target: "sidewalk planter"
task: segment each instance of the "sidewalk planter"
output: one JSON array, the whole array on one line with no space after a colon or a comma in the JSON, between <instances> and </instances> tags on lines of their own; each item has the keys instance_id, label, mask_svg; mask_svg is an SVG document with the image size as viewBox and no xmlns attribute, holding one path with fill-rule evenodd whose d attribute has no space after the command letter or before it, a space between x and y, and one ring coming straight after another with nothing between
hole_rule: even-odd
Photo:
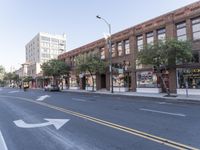
<instances>
[{"instance_id":1,"label":"sidewalk planter","mask_svg":"<svg viewBox=\"0 0 200 150\"><path fill-rule=\"evenodd\" d=\"M85 90L88 91L92 91L92 87L90 86L86 86ZM94 87L94 91L96 91L96 87Z\"/></svg>"},{"instance_id":2,"label":"sidewalk planter","mask_svg":"<svg viewBox=\"0 0 200 150\"><path fill-rule=\"evenodd\" d=\"M79 90L81 88L79 87L69 87L70 90Z\"/></svg>"},{"instance_id":3,"label":"sidewalk planter","mask_svg":"<svg viewBox=\"0 0 200 150\"><path fill-rule=\"evenodd\" d=\"M200 95L200 89L188 89L188 95ZM177 89L177 94L184 95L186 95L186 89Z\"/></svg>"},{"instance_id":4,"label":"sidewalk planter","mask_svg":"<svg viewBox=\"0 0 200 150\"><path fill-rule=\"evenodd\" d=\"M128 88L126 87L113 87L113 91L116 92L128 92Z\"/></svg>"},{"instance_id":5,"label":"sidewalk planter","mask_svg":"<svg viewBox=\"0 0 200 150\"><path fill-rule=\"evenodd\" d=\"M161 93L161 88L136 88L136 92L141 93Z\"/></svg>"}]
</instances>

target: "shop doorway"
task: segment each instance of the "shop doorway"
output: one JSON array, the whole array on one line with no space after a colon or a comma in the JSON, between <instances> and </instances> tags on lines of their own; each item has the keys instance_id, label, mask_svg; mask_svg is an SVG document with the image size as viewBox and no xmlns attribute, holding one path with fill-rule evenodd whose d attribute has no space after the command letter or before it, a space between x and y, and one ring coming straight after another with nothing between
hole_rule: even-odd
<instances>
[{"instance_id":1,"label":"shop doorway","mask_svg":"<svg viewBox=\"0 0 200 150\"><path fill-rule=\"evenodd\" d=\"M86 78L87 77L83 76L82 81L82 89L85 90L86 88Z\"/></svg>"},{"instance_id":2,"label":"shop doorway","mask_svg":"<svg viewBox=\"0 0 200 150\"><path fill-rule=\"evenodd\" d=\"M107 75L103 74L101 76L101 85L100 89L105 89L106 87L106 76Z\"/></svg>"}]
</instances>

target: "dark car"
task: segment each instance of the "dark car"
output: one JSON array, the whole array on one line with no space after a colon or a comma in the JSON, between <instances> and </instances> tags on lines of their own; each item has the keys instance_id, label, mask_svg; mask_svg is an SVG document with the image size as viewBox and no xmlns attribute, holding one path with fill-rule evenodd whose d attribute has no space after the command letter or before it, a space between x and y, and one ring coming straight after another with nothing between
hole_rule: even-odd
<instances>
[{"instance_id":1,"label":"dark car","mask_svg":"<svg viewBox=\"0 0 200 150\"><path fill-rule=\"evenodd\" d=\"M60 89L58 85L48 85L44 87L44 90L47 91L60 91Z\"/></svg>"}]
</instances>

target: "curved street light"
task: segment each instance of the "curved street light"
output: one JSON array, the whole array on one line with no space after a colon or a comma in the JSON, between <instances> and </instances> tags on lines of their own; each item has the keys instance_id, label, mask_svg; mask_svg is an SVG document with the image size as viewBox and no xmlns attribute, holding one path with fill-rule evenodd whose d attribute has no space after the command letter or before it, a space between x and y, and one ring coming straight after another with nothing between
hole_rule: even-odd
<instances>
[{"instance_id":1,"label":"curved street light","mask_svg":"<svg viewBox=\"0 0 200 150\"><path fill-rule=\"evenodd\" d=\"M112 64L112 53L111 38L111 26L110 22L109 24L107 20L103 18L98 15L97 14L96 18L99 19L103 20L106 24L108 27L109 31L109 35L108 39L106 39L108 42L109 56L109 66L110 80L110 89L112 94L113 92L113 79Z\"/></svg>"}]
</instances>

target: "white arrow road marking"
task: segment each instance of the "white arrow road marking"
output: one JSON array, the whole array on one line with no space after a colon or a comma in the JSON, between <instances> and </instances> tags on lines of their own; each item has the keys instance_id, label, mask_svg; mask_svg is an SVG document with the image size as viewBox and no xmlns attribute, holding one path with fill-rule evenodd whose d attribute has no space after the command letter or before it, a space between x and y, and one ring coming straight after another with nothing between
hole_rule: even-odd
<instances>
[{"instance_id":1,"label":"white arrow road marking","mask_svg":"<svg viewBox=\"0 0 200 150\"><path fill-rule=\"evenodd\" d=\"M175 113L166 112L154 110L146 109L142 108L139 110L151 112L164 114L176 116L185 117L187 116L185 114Z\"/></svg>"},{"instance_id":2,"label":"white arrow road marking","mask_svg":"<svg viewBox=\"0 0 200 150\"><path fill-rule=\"evenodd\" d=\"M0 150L8 150L7 146L6 145L5 141L1 132L0 130Z\"/></svg>"},{"instance_id":3,"label":"white arrow road marking","mask_svg":"<svg viewBox=\"0 0 200 150\"><path fill-rule=\"evenodd\" d=\"M77 98L73 98L71 99L75 101L86 102L86 100Z\"/></svg>"},{"instance_id":4,"label":"white arrow road marking","mask_svg":"<svg viewBox=\"0 0 200 150\"><path fill-rule=\"evenodd\" d=\"M11 92L7 92L10 93L17 93L21 91L9 91Z\"/></svg>"},{"instance_id":5,"label":"white arrow road marking","mask_svg":"<svg viewBox=\"0 0 200 150\"><path fill-rule=\"evenodd\" d=\"M51 96L48 95L43 95L45 96L41 96L36 100L38 101L42 101L47 98Z\"/></svg>"},{"instance_id":6,"label":"white arrow road marking","mask_svg":"<svg viewBox=\"0 0 200 150\"><path fill-rule=\"evenodd\" d=\"M34 128L43 127L47 126L52 125L58 130L66 123L70 120L68 119L47 119L47 118L43 120L45 120L48 122L37 124L30 124L26 123L22 120L19 120L13 121L17 127L24 128Z\"/></svg>"},{"instance_id":7,"label":"white arrow road marking","mask_svg":"<svg viewBox=\"0 0 200 150\"><path fill-rule=\"evenodd\" d=\"M171 103L163 102L158 102L158 104L163 105L167 104L165 105L171 105Z\"/></svg>"}]
</instances>

